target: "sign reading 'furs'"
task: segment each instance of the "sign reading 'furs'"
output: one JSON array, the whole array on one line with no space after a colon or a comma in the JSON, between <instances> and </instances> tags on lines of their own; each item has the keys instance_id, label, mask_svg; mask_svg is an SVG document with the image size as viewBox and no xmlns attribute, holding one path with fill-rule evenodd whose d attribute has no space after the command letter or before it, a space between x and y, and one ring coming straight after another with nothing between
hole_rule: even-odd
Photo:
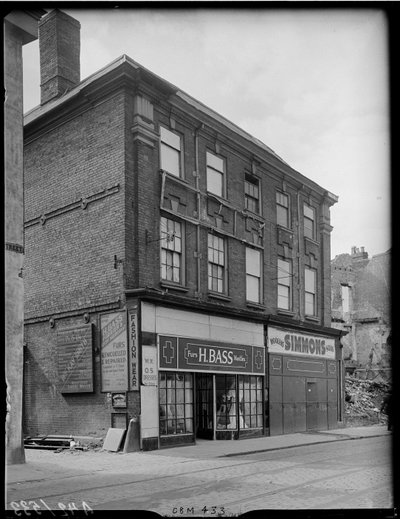
<instances>
[{"instance_id":1,"label":"sign reading 'furs'","mask_svg":"<svg viewBox=\"0 0 400 519\"><path fill-rule=\"evenodd\" d=\"M101 389L103 392L124 391L128 390L128 355L127 340L126 313L123 311L101 315L100 325L101 331Z\"/></svg>"}]
</instances>

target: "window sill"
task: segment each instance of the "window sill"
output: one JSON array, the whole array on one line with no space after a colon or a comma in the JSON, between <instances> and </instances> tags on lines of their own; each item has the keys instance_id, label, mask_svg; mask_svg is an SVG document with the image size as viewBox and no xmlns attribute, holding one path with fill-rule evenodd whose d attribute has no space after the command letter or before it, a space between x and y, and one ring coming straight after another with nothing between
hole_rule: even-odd
<instances>
[{"instance_id":1,"label":"window sill","mask_svg":"<svg viewBox=\"0 0 400 519\"><path fill-rule=\"evenodd\" d=\"M281 315L289 316L290 317L294 317L295 313L295 312L289 310L281 309L277 309L277 313Z\"/></svg>"},{"instance_id":2,"label":"window sill","mask_svg":"<svg viewBox=\"0 0 400 519\"><path fill-rule=\"evenodd\" d=\"M223 294L212 292L208 292L208 294L207 294L209 298L216 299L228 302L231 302L231 297L227 296Z\"/></svg>"},{"instance_id":3,"label":"window sill","mask_svg":"<svg viewBox=\"0 0 400 519\"><path fill-rule=\"evenodd\" d=\"M316 322L319 322L320 321L319 317L313 316L305 316L305 320Z\"/></svg>"},{"instance_id":4,"label":"window sill","mask_svg":"<svg viewBox=\"0 0 400 519\"><path fill-rule=\"evenodd\" d=\"M277 223L277 228L280 229L281 229L285 231L291 233L289 234L294 234L294 233L293 229L290 228L283 225ZM308 237L307 239L309 239Z\"/></svg>"},{"instance_id":5,"label":"window sill","mask_svg":"<svg viewBox=\"0 0 400 519\"><path fill-rule=\"evenodd\" d=\"M244 215L245 215L258 221L263 222L265 221L263 217L260 213L254 212L246 208L245 207L243 211Z\"/></svg>"},{"instance_id":6,"label":"window sill","mask_svg":"<svg viewBox=\"0 0 400 519\"><path fill-rule=\"evenodd\" d=\"M246 306L250 308L251 309L263 311L265 310L265 308L263 304L253 302L249 301L246 301Z\"/></svg>"},{"instance_id":7,"label":"window sill","mask_svg":"<svg viewBox=\"0 0 400 519\"><path fill-rule=\"evenodd\" d=\"M160 286L169 290L169 289L178 291L183 292L187 292L190 290L186 287L181 285L177 285L172 283L164 282L166 281L161 281L160 284Z\"/></svg>"},{"instance_id":8,"label":"window sill","mask_svg":"<svg viewBox=\"0 0 400 519\"><path fill-rule=\"evenodd\" d=\"M319 246L320 244L319 242L314 239L310 238L306 236L304 236L304 240L306 240L310 242L315 245Z\"/></svg>"},{"instance_id":9,"label":"window sill","mask_svg":"<svg viewBox=\"0 0 400 519\"><path fill-rule=\"evenodd\" d=\"M183 185L187 187L195 190L195 188L182 176L178 176L165 170L160 169L159 171L161 174L165 174L169 179L174 180Z\"/></svg>"}]
</instances>

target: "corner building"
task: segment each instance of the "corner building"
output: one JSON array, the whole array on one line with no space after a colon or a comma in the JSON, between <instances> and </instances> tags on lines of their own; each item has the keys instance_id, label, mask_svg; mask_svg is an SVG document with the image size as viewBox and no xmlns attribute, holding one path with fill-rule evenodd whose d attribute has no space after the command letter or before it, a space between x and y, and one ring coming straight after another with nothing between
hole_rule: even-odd
<instances>
[{"instance_id":1,"label":"corner building","mask_svg":"<svg viewBox=\"0 0 400 519\"><path fill-rule=\"evenodd\" d=\"M110 426L125 428L132 417L140 417L140 447L145 450L192 442L197 438L230 439L337 427L342 420L343 397L341 333L330 323L330 208L338 198L296 171L267 146L209 108L124 55L85 80L79 80L79 22L56 9L40 21L42 104L25 115L25 241L26 245L25 286L25 398L24 425L26 434L59 434L104 435Z\"/></svg>"}]
</instances>

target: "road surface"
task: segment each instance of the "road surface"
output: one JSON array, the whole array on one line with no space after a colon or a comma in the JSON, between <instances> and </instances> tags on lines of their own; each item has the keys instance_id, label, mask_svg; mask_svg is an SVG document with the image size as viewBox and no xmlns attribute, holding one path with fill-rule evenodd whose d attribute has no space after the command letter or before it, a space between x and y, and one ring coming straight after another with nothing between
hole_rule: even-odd
<instances>
[{"instance_id":1,"label":"road surface","mask_svg":"<svg viewBox=\"0 0 400 519\"><path fill-rule=\"evenodd\" d=\"M154 455L146 453L142 464L126 465L127 457L118 469L108 468L104 465L84 471L84 453L82 459L82 474L69 474L54 480L37 480L8 484L7 509L21 510L21 499L31 509L35 507L55 509L71 507L73 502L78 509L97 510L151 510L168 517L191 516L231 516L258 509L331 509L354 508L392 508L391 436L376 437L320 444L245 455L208 459L172 458L168 449Z\"/></svg>"}]
</instances>

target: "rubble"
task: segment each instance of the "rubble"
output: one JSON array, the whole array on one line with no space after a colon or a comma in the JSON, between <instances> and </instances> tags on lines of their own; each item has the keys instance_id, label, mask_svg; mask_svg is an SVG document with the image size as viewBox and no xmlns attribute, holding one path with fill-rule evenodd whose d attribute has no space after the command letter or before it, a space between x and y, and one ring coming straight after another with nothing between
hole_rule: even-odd
<instances>
[{"instance_id":1,"label":"rubble","mask_svg":"<svg viewBox=\"0 0 400 519\"><path fill-rule=\"evenodd\" d=\"M364 380L350 376L346 376L345 381L345 417L346 423L353 425L358 422L362 422L363 424L372 423L387 422L387 416L380 412L382 402L390 386L386 381Z\"/></svg>"}]
</instances>

